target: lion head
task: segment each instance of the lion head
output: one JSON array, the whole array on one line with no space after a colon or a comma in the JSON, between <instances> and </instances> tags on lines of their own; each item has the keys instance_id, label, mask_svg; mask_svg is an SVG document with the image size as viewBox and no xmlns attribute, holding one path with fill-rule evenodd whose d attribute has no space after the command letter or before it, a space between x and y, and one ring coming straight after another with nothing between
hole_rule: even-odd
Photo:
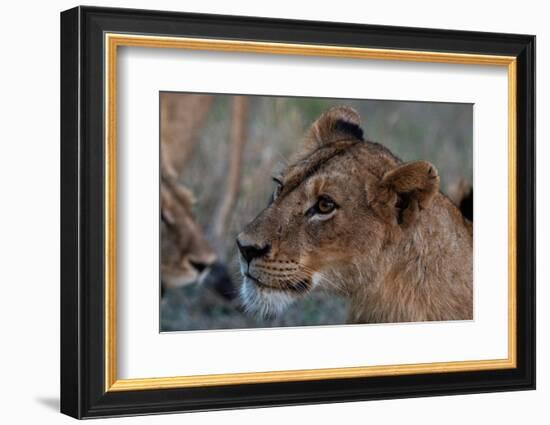
<instances>
[{"instance_id":1,"label":"lion head","mask_svg":"<svg viewBox=\"0 0 550 425\"><path fill-rule=\"evenodd\" d=\"M200 276L216 261L216 256L205 239L202 230L193 217L192 206L194 199L192 193L186 188L177 182L174 177L164 174L161 177L161 280L164 287L180 287L199 280Z\"/></svg>"},{"instance_id":2,"label":"lion head","mask_svg":"<svg viewBox=\"0 0 550 425\"><path fill-rule=\"evenodd\" d=\"M394 266L404 256L422 255L413 246L421 250L421 242L414 242L417 228L426 227L427 214L439 193L439 177L435 167L427 161L403 163L388 150L379 144L364 140L358 114L349 107L336 107L323 114L311 127L306 136L301 150L283 172L274 178L277 185L270 204L238 235L237 244L240 254L240 266L243 279L240 295L247 310L266 315L279 314L292 301L318 287L349 295L357 302L367 297L367 288L374 290L394 271ZM436 208L446 208L445 199L438 199Z\"/></svg>"}]
</instances>

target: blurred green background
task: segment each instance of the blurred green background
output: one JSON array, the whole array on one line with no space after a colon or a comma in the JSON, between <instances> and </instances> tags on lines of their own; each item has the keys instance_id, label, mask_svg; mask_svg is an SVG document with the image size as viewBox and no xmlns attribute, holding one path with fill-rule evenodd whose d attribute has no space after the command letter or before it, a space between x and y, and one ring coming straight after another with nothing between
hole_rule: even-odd
<instances>
[{"instance_id":1,"label":"blurred green background","mask_svg":"<svg viewBox=\"0 0 550 425\"><path fill-rule=\"evenodd\" d=\"M447 194L461 179L472 184L473 109L471 104L442 103L399 101L250 96L246 133L246 144L242 155L241 183L239 195L227 225L224 240L216 240L212 231L212 220L224 190L229 165L232 95L217 95L213 102L191 159L183 171L180 181L193 192L197 200L194 209L195 217L205 233L207 239L226 265L235 285L240 283L235 236L266 206L274 187L271 178L295 152L306 130L317 117L332 106L347 105L356 109L361 117L365 138L383 144L404 161L423 159L431 162L438 168L441 179L441 190ZM247 316L240 310L238 300L228 301L202 285L193 284L188 286L167 291L161 302L161 331L320 325L343 324L346 319L346 301L330 294L320 292L311 294L291 306L280 318L260 319Z\"/></svg>"}]
</instances>

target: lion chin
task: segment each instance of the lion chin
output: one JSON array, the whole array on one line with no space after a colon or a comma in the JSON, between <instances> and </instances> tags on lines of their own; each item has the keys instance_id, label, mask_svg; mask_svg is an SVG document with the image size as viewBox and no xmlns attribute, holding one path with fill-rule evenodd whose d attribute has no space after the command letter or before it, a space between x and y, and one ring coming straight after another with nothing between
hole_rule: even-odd
<instances>
[{"instance_id":1,"label":"lion chin","mask_svg":"<svg viewBox=\"0 0 550 425\"><path fill-rule=\"evenodd\" d=\"M275 290L266 288L261 288L249 278L244 275L242 284L240 288L240 295L241 303L246 313L261 318L267 319L276 317L282 314L294 301L294 297L290 294L284 291Z\"/></svg>"}]
</instances>

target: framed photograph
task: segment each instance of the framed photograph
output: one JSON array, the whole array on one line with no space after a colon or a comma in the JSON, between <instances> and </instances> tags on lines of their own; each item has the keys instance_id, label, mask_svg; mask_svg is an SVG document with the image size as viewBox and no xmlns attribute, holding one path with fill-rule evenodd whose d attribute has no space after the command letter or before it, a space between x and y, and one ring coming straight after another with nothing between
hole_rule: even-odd
<instances>
[{"instance_id":1,"label":"framed photograph","mask_svg":"<svg viewBox=\"0 0 550 425\"><path fill-rule=\"evenodd\" d=\"M61 13L61 256L61 412L80 418L535 389L535 36L86 7L78 7Z\"/></svg>"}]
</instances>

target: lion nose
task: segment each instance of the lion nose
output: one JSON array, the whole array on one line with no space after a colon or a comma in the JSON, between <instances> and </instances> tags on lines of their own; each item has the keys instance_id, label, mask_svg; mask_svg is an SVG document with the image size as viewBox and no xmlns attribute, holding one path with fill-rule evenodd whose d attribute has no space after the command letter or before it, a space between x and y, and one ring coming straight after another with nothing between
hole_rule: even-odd
<instances>
[{"instance_id":1,"label":"lion nose","mask_svg":"<svg viewBox=\"0 0 550 425\"><path fill-rule=\"evenodd\" d=\"M253 243L249 243L239 236L236 241L239 250L244 259L249 263L254 259L262 256L268 253L271 247L268 243L262 246Z\"/></svg>"},{"instance_id":2,"label":"lion nose","mask_svg":"<svg viewBox=\"0 0 550 425\"><path fill-rule=\"evenodd\" d=\"M199 261L189 260L190 263L199 273L206 269L209 265L201 261Z\"/></svg>"}]
</instances>

